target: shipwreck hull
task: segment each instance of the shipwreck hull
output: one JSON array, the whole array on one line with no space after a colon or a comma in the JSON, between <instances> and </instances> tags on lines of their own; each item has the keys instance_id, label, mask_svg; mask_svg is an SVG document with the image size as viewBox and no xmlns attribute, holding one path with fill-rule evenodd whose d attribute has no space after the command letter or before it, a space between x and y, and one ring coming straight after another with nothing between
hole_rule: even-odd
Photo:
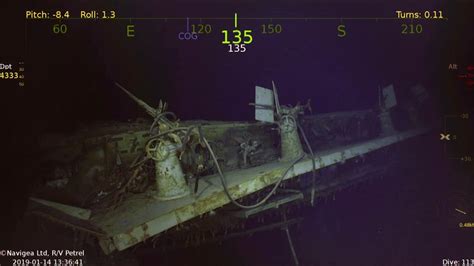
<instances>
[{"instance_id":1,"label":"shipwreck hull","mask_svg":"<svg viewBox=\"0 0 474 266\"><path fill-rule=\"evenodd\" d=\"M219 213L230 201L224 191L218 175L209 156L199 150L189 158L183 157L182 161L191 194L183 198L166 201L157 200L154 186L147 185L140 191L127 191L120 202L112 206L104 204L110 196L98 196L112 189L111 182L126 178L115 171L118 166L125 167L136 162L150 136L148 123L111 127L107 130L81 132L71 137L44 143L42 147L48 156L43 157L51 167L43 172L46 180L52 169L62 168L56 179L68 178L69 182L61 188L41 187L34 196L67 205L61 210L52 203L38 202L32 203L32 211L51 220L87 233L98 239L101 248L106 254L123 250L170 231L190 220L207 219L210 214ZM299 194L290 201L309 201L331 189L341 188L361 181L377 171L376 167L371 167L357 174L338 179L318 177L318 184L311 183L310 172L326 169L329 174L333 167L355 161L363 162L369 154L391 148L396 144L426 133L425 129L413 129L382 136L379 121L371 110L347 112L304 116L301 121L301 126L314 153L313 159L305 147L306 156L295 164L280 161L279 136L272 125L264 123L232 123L197 121L181 123L188 126L200 124L204 135L208 139L221 163L232 199L254 199L259 192L270 187L291 167L284 179L290 189L298 189ZM259 148L245 159L242 153L241 144L257 140ZM76 206L91 213L89 217L75 217L68 205ZM205 171L197 172L195 164L203 164ZM389 163L381 161L374 164L382 167ZM247 212L238 214L244 218L252 215ZM275 201L269 201L261 211L267 207ZM287 204L286 200L276 206ZM201 155L200 161L195 161Z\"/></svg>"},{"instance_id":2,"label":"shipwreck hull","mask_svg":"<svg viewBox=\"0 0 474 266\"><path fill-rule=\"evenodd\" d=\"M151 123L117 123L94 128L83 129L71 136L49 136L40 140L41 158L38 174L46 181L50 180L67 179L69 183L60 190L46 186L36 192L37 197L43 197L82 207L93 207L90 202L92 194L111 189L102 184L110 182L112 174L118 175L112 171L118 165L129 166L143 154L145 145L150 138L149 128ZM203 133L212 145L224 171L252 167L277 160L280 156L279 139L278 133L272 125L264 123L252 123L238 122L230 123L211 121L183 121L182 126L200 125ZM371 111L333 113L310 116L305 116L301 123L314 150L326 149L368 139L377 135L378 122ZM198 174L193 166L200 162L193 161L197 154L193 153L183 159L184 169L192 177L208 175L216 172L209 157L204 159L210 170ZM255 140L259 144L257 152L249 155L245 163L240 144Z\"/></svg>"},{"instance_id":3,"label":"shipwreck hull","mask_svg":"<svg viewBox=\"0 0 474 266\"><path fill-rule=\"evenodd\" d=\"M173 201L161 202L151 199L140 199L138 195L130 199L114 211L100 214L92 218L91 222L103 230L107 235L109 239L102 239L102 246L107 253L117 250L123 250L186 221L207 213L230 202L219 183L218 176L208 176L201 182L198 197L188 197ZM240 198L249 195L275 183L291 163L284 163L274 162L248 169L230 171L226 175L232 198ZM352 159L422 134L424 130L414 130L389 136L326 151L315 153L316 169L320 169ZM285 179L293 178L312 171L312 160L308 158L294 165L293 169L289 172ZM324 191L323 186L331 186L331 184L323 184L315 189ZM344 181L337 185L344 185Z\"/></svg>"}]
</instances>

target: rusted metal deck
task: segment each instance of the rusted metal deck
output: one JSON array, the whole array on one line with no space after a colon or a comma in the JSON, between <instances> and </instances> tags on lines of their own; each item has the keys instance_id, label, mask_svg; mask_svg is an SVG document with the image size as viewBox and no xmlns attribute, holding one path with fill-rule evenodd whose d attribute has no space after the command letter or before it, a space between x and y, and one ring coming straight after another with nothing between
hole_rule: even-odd
<instances>
[{"instance_id":1,"label":"rusted metal deck","mask_svg":"<svg viewBox=\"0 0 474 266\"><path fill-rule=\"evenodd\" d=\"M224 192L218 176L214 175L201 178L198 193L179 199L167 201L160 201L155 198L151 190L131 197L115 209L93 214L90 222L104 233L105 237L99 237L100 244L105 253L109 253L115 250L123 250L156 235L181 223L220 207L230 202ZM273 162L256 167L247 169L230 171L225 173L230 192L233 198L237 199L248 195L275 183L292 163ZM339 163L344 161L425 133L427 129L416 129L402 132L359 143L340 147L315 153L316 169L320 169L330 165ZM288 179L312 171L313 166L311 157L307 156L298 163L294 165L284 179Z\"/></svg>"}]
</instances>

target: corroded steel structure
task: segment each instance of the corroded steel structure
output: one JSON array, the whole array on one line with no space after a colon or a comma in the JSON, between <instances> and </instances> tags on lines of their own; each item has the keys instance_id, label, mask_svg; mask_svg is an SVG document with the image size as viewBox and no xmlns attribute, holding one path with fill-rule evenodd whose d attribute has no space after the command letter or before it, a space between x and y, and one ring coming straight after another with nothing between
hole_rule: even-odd
<instances>
[{"instance_id":1,"label":"corroded steel structure","mask_svg":"<svg viewBox=\"0 0 474 266\"><path fill-rule=\"evenodd\" d=\"M230 202L238 206L246 202L260 201L252 210L233 212L232 217L247 218L287 204L303 201L312 201L331 188L341 188L360 181L383 170L388 161L375 159L370 162L371 154L382 153L396 144L424 134L428 130L413 123L409 128L396 129L389 112L396 103L393 99L376 109L312 115L303 115L304 109L308 109L309 105L284 106L280 105L275 85L272 91L258 86L255 106L257 118L261 117L261 122L179 121L167 108L167 104L160 101L158 108L153 108L119 85L124 92L128 95L152 117L153 122L139 121L131 123L115 123L82 130L71 136L44 137L42 143L43 152L41 165L49 165L38 172L45 178L45 185L39 188L31 200L31 211L94 236L105 254L123 250L147 240L169 233L180 226L214 217L224 220L229 216L228 208ZM354 173L332 178L339 165L367 165ZM315 183L316 173L327 173L328 179L320 177ZM410 115L415 117L417 109L411 104Z\"/></svg>"}]
</instances>

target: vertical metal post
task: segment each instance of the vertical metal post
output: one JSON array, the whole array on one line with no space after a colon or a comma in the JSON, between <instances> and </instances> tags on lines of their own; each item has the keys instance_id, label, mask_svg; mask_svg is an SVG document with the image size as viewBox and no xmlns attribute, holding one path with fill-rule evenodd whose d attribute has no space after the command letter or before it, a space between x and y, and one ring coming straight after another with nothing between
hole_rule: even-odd
<instances>
[{"instance_id":1,"label":"vertical metal post","mask_svg":"<svg viewBox=\"0 0 474 266\"><path fill-rule=\"evenodd\" d=\"M381 132L382 136L385 136L390 135L395 133L395 130L392 121L390 113L388 110L383 110L378 116L380 120L381 126Z\"/></svg>"},{"instance_id":2,"label":"vertical metal post","mask_svg":"<svg viewBox=\"0 0 474 266\"><path fill-rule=\"evenodd\" d=\"M156 144L155 156L153 158L155 161L155 175L158 194L157 193L157 198L161 200L169 200L179 198L186 196L190 193L188 185L186 183L185 177L180 162L176 153L177 146L169 141L157 141L161 144Z\"/></svg>"},{"instance_id":3,"label":"vertical metal post","mask_svg":"<svg viewBox=\"0 0 474 266\"><path fill-rule=\"evenodd\" d=\"M296 252L294 246L292 242L291 236L290 234L288 225L286 224L284 228L288 241L292 255L294 262L295 266L298 266L299 264L299 263ZM285 210L283 210L283 217L285 223L287 220Z\"/></svg>"},{"instance_id":4,"label":"vertical metal post","mask_svg":"<svg viewBox=\"0 0 474 266\"><path fill-rule=\"evenodd\" d=\"M280 133L281 145L281 161L291 161L299 157L304 153L298 133L297 121L294 115L286 114L282 116L279 122Z\"/></svg>"}]
</instances>

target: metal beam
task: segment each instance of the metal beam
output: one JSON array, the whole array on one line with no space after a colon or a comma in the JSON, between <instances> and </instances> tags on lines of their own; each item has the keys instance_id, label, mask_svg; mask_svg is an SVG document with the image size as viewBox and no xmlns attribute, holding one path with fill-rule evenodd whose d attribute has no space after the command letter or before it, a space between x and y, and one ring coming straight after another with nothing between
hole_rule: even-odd
<instances>
[{"instance_id":1,"label":"metal beam","mask_svg":"<svg viewBox=\"0 0 474 266\"><path fill-rule=\"evenodd\" d=\"M255 214L260 213L266 210L271 209L275 209L284 204L298 200L302 200L304 197L303 193L299 192L297 193L293 193L285 195L286 196L281 196L261 206L251 209L242 209L238 211L234 211L229 214L233 216L240 218L247 218Z\"/></svg>"},{"instance_id":2,"label":"metal beam","mask_svg":"<svg viewBox=\"0 0 474 266\"><path fill-rule=\"evenodd\" d=\"M59 203L47 200L37 198L33 197L30 197L30 200L37 203L47 206L60 211L73 217L78 218L83 220L87 220L90 218L91 214L91 210L87 209L85 209L73 206Z\"/></svg>"}]
</instances>

